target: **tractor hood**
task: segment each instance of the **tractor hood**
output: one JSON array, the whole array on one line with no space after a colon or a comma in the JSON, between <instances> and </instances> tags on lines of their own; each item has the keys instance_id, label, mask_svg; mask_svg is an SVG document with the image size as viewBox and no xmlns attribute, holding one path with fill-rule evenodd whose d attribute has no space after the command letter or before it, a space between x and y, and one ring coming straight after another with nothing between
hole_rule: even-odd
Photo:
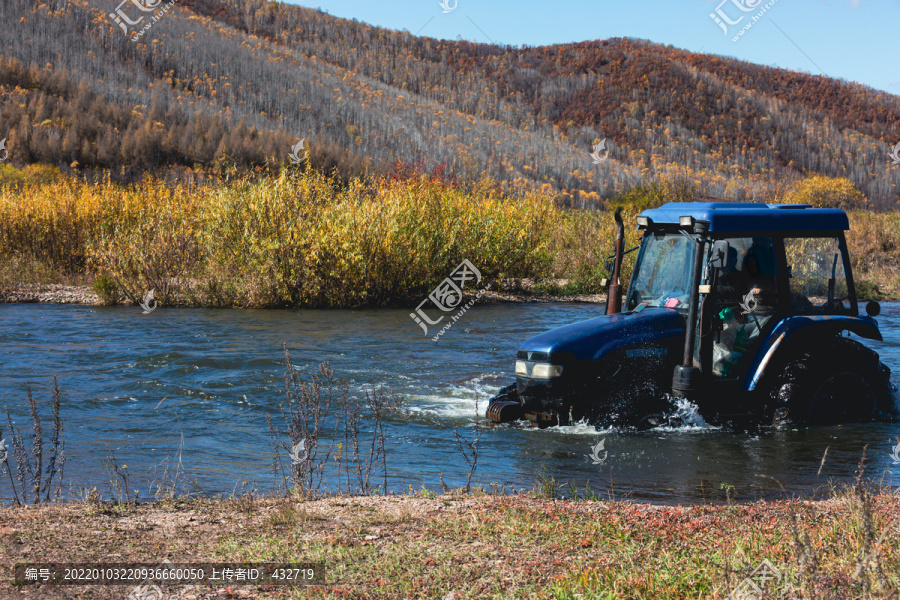
<instances>
[{"instance_id":1,"label":"tractor hood","mask_svg":"<svg viewBox=\"0 0 900 600\"><path fill-rule=\"evenodd\" d=\"M549 355L551 361L555 355L563 354L578 360L589 360L601 358L616 349L657 340L681 337L684 333L681 316L676 310L667 308L648 308L638 312L629 312L607 315L561 327L528 339L520 348L519 355L526 353L541 355Z\"/></svg>"}]
</instances>

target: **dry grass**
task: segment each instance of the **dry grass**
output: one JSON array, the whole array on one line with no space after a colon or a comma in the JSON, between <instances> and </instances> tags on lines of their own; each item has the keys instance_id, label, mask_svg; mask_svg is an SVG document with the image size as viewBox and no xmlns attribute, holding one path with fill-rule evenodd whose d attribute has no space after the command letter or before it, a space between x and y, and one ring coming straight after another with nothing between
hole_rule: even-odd
<instances>
[{"instance_id":1,"label":"dry grass","mask_svg":"<svg viewBox=\"0 0 900 600\"><path fill-rule=\"evenodd\" d=\"M620 502L550 500L526 496L418 495L378 497L335 497L317 500L257 499L254 511L243 510L237 501L173 502L129 507L80 504L0 511L3 562L158 562L167 557L174 563L315 561L325 566L325 583L298 591L202 587L184 592L183 598L253 597L258 598L630 598L634 599L724 598L765 558L782 571L783 583L768 588L769 598L895 598L900 584L900 547L897 528L900 498L885 492L870 499L868 521L852 489L824 502L773 502L731 506L663 507ZM121 598L123 588L65 588L73 598ZM7 577L0 584L0 595L27 598L57 597L31 585L14 592ZM872 529L877 540L867 561L860 561Z\"/></svg>"}]
</instances>

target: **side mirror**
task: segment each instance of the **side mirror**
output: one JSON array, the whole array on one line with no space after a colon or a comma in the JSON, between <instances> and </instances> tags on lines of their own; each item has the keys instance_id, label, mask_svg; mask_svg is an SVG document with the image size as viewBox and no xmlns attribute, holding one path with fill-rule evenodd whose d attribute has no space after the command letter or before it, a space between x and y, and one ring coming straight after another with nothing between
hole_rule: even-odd
<instances>
[{"instance_id":1,"label":"side mirror","mask_svg":"<svg viewBox=\"0 0 900 600\"><path fill-rule=\"evenodd\" d=\"M879 303L875 301L869 301L866 306L866 310L867 314L871 317L876 317L880 314L881 308Z\"/></svg>"},{"instance_id":2,"label":"side mirror","mask_svg":"<svg viewBox=\"0 0 900 600\"><path fill-rule=\"evenodd\" d=\"M713 245L711 255L708 264L709 267L717 269L724 269L727 265L730 250L730 246L727 240L717 240Z\"/></svg>"}]
</instances>

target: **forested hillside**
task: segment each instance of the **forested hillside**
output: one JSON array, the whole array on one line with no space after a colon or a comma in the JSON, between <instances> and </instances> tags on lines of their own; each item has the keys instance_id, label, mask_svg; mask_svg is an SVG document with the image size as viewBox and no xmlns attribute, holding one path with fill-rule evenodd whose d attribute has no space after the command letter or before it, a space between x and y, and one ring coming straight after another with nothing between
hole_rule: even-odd
<instances>
[{"instance_id":1,"label":"forested hillside","mask_svg":"<svg viewBox=\"0 0 900 600\"><path fill-rule=\"evenodd\" d=\"M542 186L575 203L591 203L656 179L678 179L698 186L701 193L735 199L776 196L795 178L813 173L849 179L876 204L893 205L899 200L900 169L887 158L891 146L900 140L900 98L852 83L699 54L626 38L547 47L515 48L418 37L336 18L318 11L262 0L181 0L170 7L144 35L126 35L108 15L120 4L112 0L3 0L0 11L0 138L6 137L11 164L35 162L132 173L170 167L259 167L286 164L292 145L306 137L312 165L349 175L382 172L394 161L445 163L460 182L486 174L510 186ZM605 138L610 152L608 160L595 164L590 155L593 144Z\"/></svg>"}]
</instances>

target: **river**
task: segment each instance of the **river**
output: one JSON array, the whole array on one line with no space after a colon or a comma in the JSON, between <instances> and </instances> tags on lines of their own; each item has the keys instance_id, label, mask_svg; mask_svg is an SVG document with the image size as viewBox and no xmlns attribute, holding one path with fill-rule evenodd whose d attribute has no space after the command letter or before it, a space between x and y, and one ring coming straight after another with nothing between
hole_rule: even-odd
<instances>
[{"instance_id":1,"label":"river","mask_svg":"<svg viewBox=\"0 0 900 600\"><path fill-rule=\"evenodd\" d=\"M145 316L138 307L13 304L0 306L0 402L31 445L26 386L30 383L44 419L44 438L50 438L49 409L53 375L59 376L67 458L63 492L73 498L92 486L108 497L111 477L104 463L108 453L128 469L131 488L139 490L141 499L152 498L168 464L171 476L179 451L183 470L179 480L197 494L224 495L250 490L265 493L274 490L273 445L266 416L284 429L279 406L285 399L283 344L287 346L298 372L311 374L326 360L348 382L351 396L360 398L365 390L380 387L406 400L409 412L385 421L388 491L441 490L441 477L450 488L465 485L470 469L453 430L471 442L475 420L481 421L489 396L512 380L515 352L522 341L549 328L597 316L603 310L594 304L541 304L475 305L435 343L410 319L408 310L231 310L160 308ZM708 427L699 420L688 426L645 431L598 431L587 425L540 430L515 427L486 428L481 435L473 485L508 491L555 485L561 494L590 488L597 496L675 504L781 497L783 492L805 496L826 491L831 482L852 482L864 445L869 444L868 474L886 485L900 484L900 464L894 464L890 452L900 436L900 424L873 424L735 432ZM885 342L870 344L892 370L900 375L900 303L885 303L879 320ZM11 498L8 477L0 479L0 498ZM322 483L334 491L334 480L327 470ZM1 437L10 442L10 432L4 418ZM603 451L591 452L602 439Z\"/></svg>"}]
</instances>

